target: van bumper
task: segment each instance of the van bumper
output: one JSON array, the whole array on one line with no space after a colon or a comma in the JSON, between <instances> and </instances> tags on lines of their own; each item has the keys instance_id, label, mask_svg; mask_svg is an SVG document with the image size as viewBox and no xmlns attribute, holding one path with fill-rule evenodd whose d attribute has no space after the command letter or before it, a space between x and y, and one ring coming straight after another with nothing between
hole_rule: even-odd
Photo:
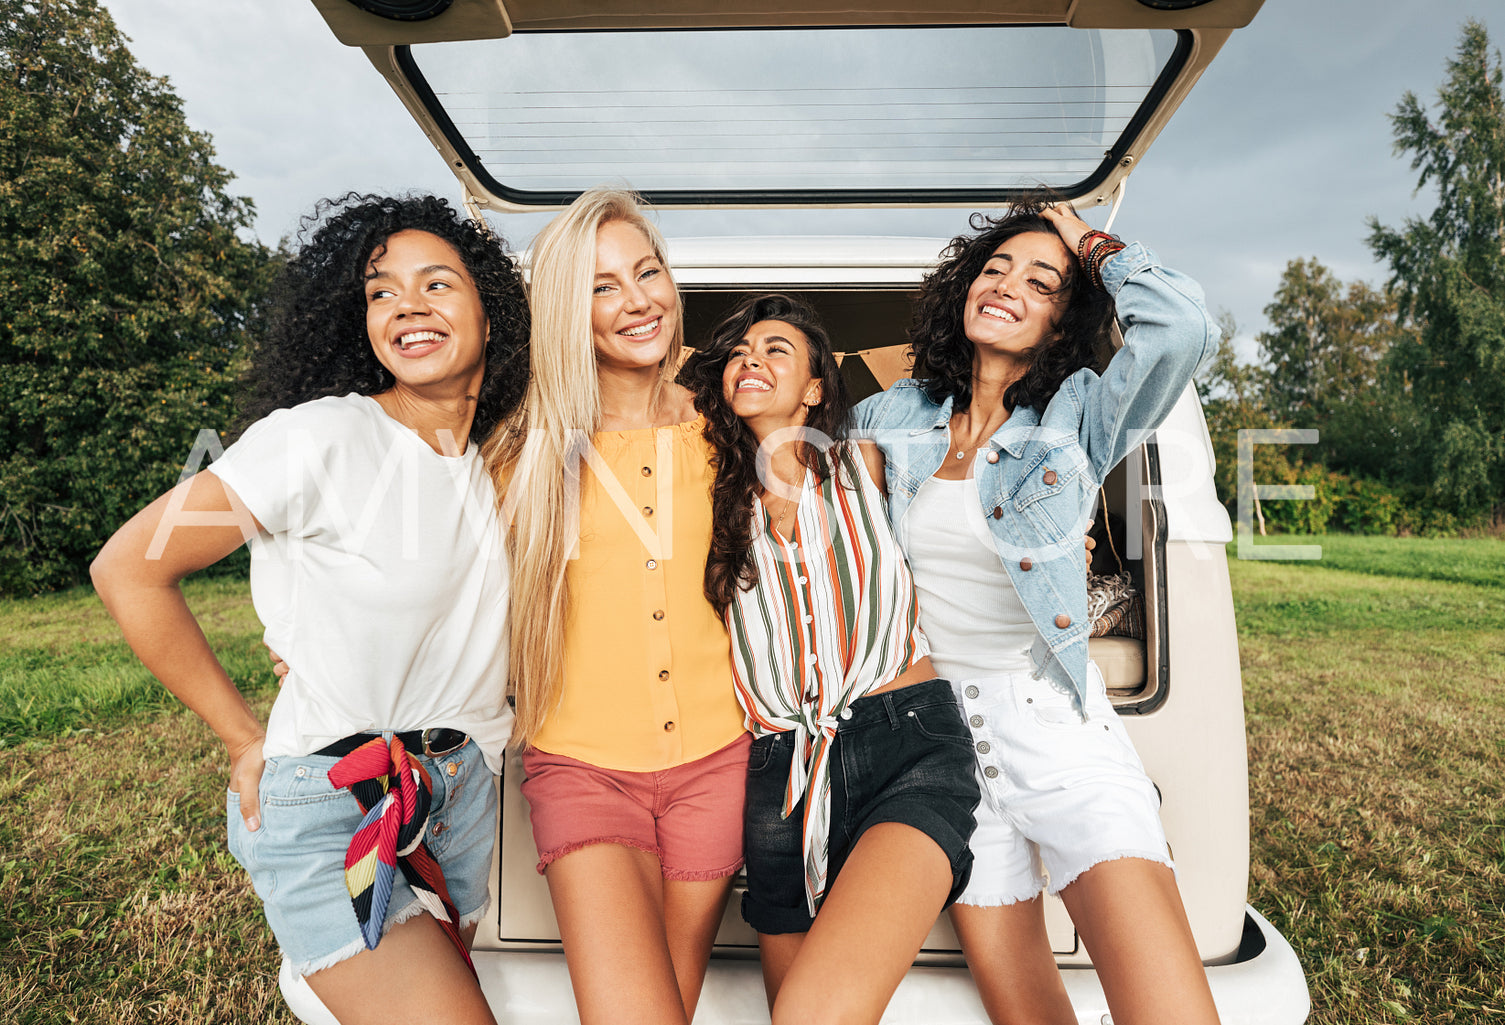
<instances>
[{"instance_id":1,"label":"van bumper","mask_svg":"<svg viewBox=\"0 0 1505 1025\"><path fill-rule=\"evenodd\" d=\"M1303 971L1289 943L1257 912L1246 906L1245 930L1239 951L1231 963L1207 967L1208 977L1223 1025L1299 1025L1307 1020L1311 1004ZM565 961L556 948L548 951L476 951L473 958L483 989L499 1021L514 1025L557 1025L577 1018ZM881 1020L884 1025L986 1025L988 1019L967 971L959 967L915 967L909 971ZM711 961L695 1025L766 1025L769 1019L758 961L717 957ZM1111 1019L1096 972L1089 968L1068 968L1061 971L1080 1025L1110 1025ZM285 963L279 981L291 1010L309 1025L329 1025L334 1022L302 980L289 977Z\"/></svg>"}]
</instances>

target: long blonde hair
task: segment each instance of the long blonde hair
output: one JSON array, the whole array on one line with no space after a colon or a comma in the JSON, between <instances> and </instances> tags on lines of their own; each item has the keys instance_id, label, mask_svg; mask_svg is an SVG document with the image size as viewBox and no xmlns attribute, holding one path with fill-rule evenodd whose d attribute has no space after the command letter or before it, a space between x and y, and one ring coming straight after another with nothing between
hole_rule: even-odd
<instances>
[{"instance_id":1,"label":"long blonde hair","mask_svg":"<svg viewBox=\"0 0 1505 1025\"><path fill-rule=\"evenodd\" d=\"M530 379L524 402L485 442L482 452L495 484L505 523L509 516L508 547L511 564L510 680L517 710L512 741L522 747L530 743L560 700L569 606L565 571L580 533L579 491L581 446L599 430L602 414L592 323L592 306L598 231L605 224L621 221L640 229L669 274L663 238L642 213L640 197L624 189L598 187L586 191L539 232L532 249L529 303L531 312ZM683 317L677 317L652 398L654 407L678 368L683 341Z\"/></svg>"}]
</instances>

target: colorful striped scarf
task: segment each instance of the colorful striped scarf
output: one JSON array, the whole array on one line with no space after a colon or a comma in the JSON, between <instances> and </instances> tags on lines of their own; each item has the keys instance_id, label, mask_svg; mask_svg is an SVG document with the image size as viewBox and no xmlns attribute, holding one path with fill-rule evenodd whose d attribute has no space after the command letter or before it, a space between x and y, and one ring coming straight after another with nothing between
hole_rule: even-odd
<instances>
[{"instance_id":1,"label":"colorful striped scarf","mask_svg":"<svg viewBox=\"0 0 1505 1025\"><path fill-rule=\"evenodd\" d=\"M375 949L380 942L397 866L401 866L405 878L418 900L447 933L474 974L468 950L459 933L458 915L448 893L442 869L424 842L430 810L432 784L424 767L395 734L389 741L377 735L342 758L329 771L330 782L337 788L349 790L366 814L352 837L345 860L345 880L367 949Z\"/></svg>"}]
</instances>

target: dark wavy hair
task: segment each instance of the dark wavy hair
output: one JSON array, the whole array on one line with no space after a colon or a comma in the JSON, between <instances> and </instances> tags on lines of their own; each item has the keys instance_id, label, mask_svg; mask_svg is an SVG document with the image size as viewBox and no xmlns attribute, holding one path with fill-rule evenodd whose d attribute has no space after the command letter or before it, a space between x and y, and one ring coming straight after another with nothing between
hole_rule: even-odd
<instances>
[{"instance_id":1,"label":"dark wavy hair","mask_svg":"<svg viewBox=\"0 0 1505 1025\"><path fill-rule=\"evenodd\" d=\"M374 395L392 387L396 380L377 359L367 336L365 288L368 264L391 236L407 229L431 233L454 247L478 289L490 328L485 370L470 433L480 440L521 400L527 385L529 317L522 279L501 238L452 209L447 200L429 195L386 197L353 193L320 201L300 223L297 251L286 262L273 286L266 335L254 351L245 377L236 433L275 410L322 397L350 394Z\"/></svg>"},{"instance_id":2,"label":"dark wavy hair","mask_svg":"<svg viewBox=\"0 0 1505 1025\"><path fill-rule=\"evenodd\" d=\"M850 408L845 383L828 334L811 305L783 293L752 294L741 301L713 328L711 339L687 359L678 381L693 392L696 408L707 420L706 436L713 447L712 463L715 473L711 545L704 576L704 594L720 615L734 601L737 590L754 587L759 577L750 552L753 539L752 504L762 485L757 472L758 441L753 433L733 411L723 392L723 374L733 348L742 342L751 326L763 320L782 320L799 330L807 339L811 375L822 383L822 401L808 412L805 426L839 443L847 437ZM844 481L855 474L839 444L827 452L801 441L799 460L822 480L845 465Z\"/></svg>"},{"instance_id":3,"label":"dark wavy hair","mask_svg":"<svg viewBox=\"0 0 1505 1025\"><path fill-rule=\"evenodd\" d=\"M974 212L969 221L974 233L955 237L941 255L941 262L922 282L910 333L916 378L921 379L930 400L939 403L953 396L953 408L960 410L971 401L973 346L963 330L967 293L992 255L1007 240L1022 233L1039 232L1058 237L1055 227L1040 211L1060 197L1038 192L1017 203L999 219ZM1100 354L1111 353L1112 298L1086 280L1074 254L1070 255L1067 286L1069 294L1059 322L1059 336L1033 349L1026 372L1006 389L1002 403L1008 410L1029 406L1042 413L1065 379L1078 370L1098 365Z\"/></svg>"}]
</instances>

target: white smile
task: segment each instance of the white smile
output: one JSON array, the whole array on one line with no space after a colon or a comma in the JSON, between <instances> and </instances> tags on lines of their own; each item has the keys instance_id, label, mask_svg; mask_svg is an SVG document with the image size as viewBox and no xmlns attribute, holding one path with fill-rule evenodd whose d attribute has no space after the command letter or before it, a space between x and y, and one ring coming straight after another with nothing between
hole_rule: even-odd
<instances>
[{"instance_id":1,"label":"white smile","mask_svg":"<svg viewBox=\"0 0 1505 1025\"><path fill-rule=\"evenodd\" d=\"M405 350L415 345L430 344L436 344L443 341L446 336L440 332L427 330L408 333L400 337L397 342L399 348Z\"/></svg>"},{"instance_id":2,"label":"white smile","mask_svg":"<svg viewBox=\"0 0 1505 1025\"><path fill-rule=\"evenodd\" d=\"M645 335L657 330L661 323L661 319L656 319L651 322L623 330L618 333L628 337L636 337Z\"/></svg>"},{"instance_id":3,"label":"white smile","mask_svg":"<svg viewBox=\"0 0 1505 1025\"><path fill-rule=\"evenodd\" d=\"M766 392L772 390L772 386L764 381L754 378L747 378L738 382L735 390L739 392L746 390L754 390Z\"/></svg>"},{"instance_id":4,"label":"white smile","mask_svg":"<svg viewBox=\"0 0 1505 1025\"><path fill-rule=\"evenodd\" d=\"M986 304L980 309L983 315L1003 320L1008 323L1017 323L1019 319L1007 310L995 305Z\"/></svg>"}]
</instances>

